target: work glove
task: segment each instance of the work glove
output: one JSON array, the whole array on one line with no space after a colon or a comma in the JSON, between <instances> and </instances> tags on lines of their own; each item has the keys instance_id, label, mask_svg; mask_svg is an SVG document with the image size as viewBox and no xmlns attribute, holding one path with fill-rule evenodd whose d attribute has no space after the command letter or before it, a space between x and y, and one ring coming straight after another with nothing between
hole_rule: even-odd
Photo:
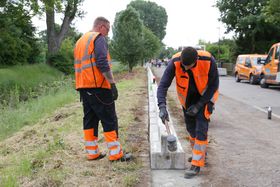
<instances>
[{"instance_id":1,"label":"work glove","mask_svg":"<svg viewBox=\"0 0 280 187\"><path fill-rule=\"evenodd\" d=\"M166 108L166 105L163 105L159 106L159 110L160 110L159 115L160 119L161 117L162 123L165 123L165 120L169 121L169 115Z\"/></svg>"},{"instance_id":2,"label":"work glove","mask_svg":"<svg viewBox=\"0 0 280 187\"><path fill-rule=\"evenodd\" d=\"M113 99L113 100L117 100L118 96L118 91L116 86L115 83L111 83L111 88Z\"/></svg>"},{"instance_id":3,"label":"work glove","mask_svg":"<svg viewBox=\"0 0 280 187\"><path fill-rule=\"evenodd\" d=\"M186 113L187 115L192 117L196 116L203 106L203 104L199 102L195 104L190 106L187 110Z\"/></svg>"}]
</instances>

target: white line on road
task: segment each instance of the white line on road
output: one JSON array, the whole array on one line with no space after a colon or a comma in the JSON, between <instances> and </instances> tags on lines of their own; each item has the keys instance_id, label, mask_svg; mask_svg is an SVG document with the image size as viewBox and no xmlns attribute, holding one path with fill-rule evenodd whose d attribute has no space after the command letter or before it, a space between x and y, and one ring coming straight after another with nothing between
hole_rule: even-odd
<instances>
[{"instance_id":1,"label":"white line on road","mask_svg":"<svg viewBox=\"0 0 280 187\"><path fill-rule=\"evenodd\" d=\"M253 107L265 113L267 113L267 111L266 110L254 105ZM276 114L272 113L272 117L273 116L277 118L280 119L280 116Z\"/></svg>"}]
</instances>

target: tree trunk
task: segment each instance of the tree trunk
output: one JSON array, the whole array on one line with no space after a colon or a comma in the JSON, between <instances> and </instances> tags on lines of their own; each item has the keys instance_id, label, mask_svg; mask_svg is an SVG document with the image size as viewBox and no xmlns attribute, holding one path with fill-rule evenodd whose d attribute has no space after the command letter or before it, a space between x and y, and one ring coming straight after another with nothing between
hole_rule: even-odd
<instances>
[{"instance_id":1,"label":"tree trunk","mask_svg":"<svg viewBox=\"0 0 280 187\"><path fill-rule=\"evenodd\" d=\"M49 57L53 55L57 52L59 47L58 46L56 41L55 24L55 17L54 8L52 7L53 8L48 8L46 11L46 15L47 33L47 39L48 47L47 62L50 66L51 64L50 60L49 62Z\"/></svg>"},{"instance_id":2,"label":"tree trunk","mask_svg":"<svg viewBox=\"0 0 280 187\"><path fill-rule=\"evenodd\" d=\"M77 7L80 1L78 0L74 0L76 1L68 1L64 14L64 18L59 33L55 33L55 17L54 4L50 5L45 3L46 11L46 16L47 32L48 52L47 63L52 66L52 62L51 62L49 57L50 57L57 54L60 48L61 44L65 37L70 27L70 25L73 20L75 16L77 11Z\"/></svg>"},{"instance_id":3,"label":"tree trunk","mask_svg":"<svg viewBox=\"0 0 280 187\"><path fill-rule=\"evenodd\" d=\"M131 63L128 63L129 69L129 73L133 73L132 72L133 67Z\"/></svg>"}]
</instances>

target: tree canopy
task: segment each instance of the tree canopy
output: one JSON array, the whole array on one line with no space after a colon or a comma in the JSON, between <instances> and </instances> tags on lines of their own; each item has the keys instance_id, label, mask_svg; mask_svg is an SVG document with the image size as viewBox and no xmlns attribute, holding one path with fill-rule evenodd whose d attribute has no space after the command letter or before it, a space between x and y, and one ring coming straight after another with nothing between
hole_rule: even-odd
<instances>
[{"instance_id":1,"label":"tree canopy","mask_svg":"<svg viewBox=\"0 0 280 187\"><path fill-rule=\"evenodd\" d=\"M139 12L141 20L143 20L144 25L149 29L161 40L165 37L166 34L167 16L166 10L162 7L153 2L141 0L134 0L136 1L132 1L128 6L132 6L134 8Z\"/></svg>"},{"instance_id":2,"label":"tree canopy","mask_svg":"<svg viewBox=\"0 0 280 187\"><path fill-rule=\"evenodd\" d=\"M279 24L280 22L280 1L278 0L270 0L266 3L268 4L263 8L263 12L266 17L266 19L267 21L275 24Z\"/></svg>"},{"instance_id":3,"label":"tree canopy","mask_svg":"<svg viewBox=\"0 0 280 187\"><path fill-rule=\"evenodd\" d=\"M33 10L34 13L42 15L45 14L46 18L47 32L48 54L49 59L53 56L57 54L61 45L62 41L64 40L67 33L73 20L77 17L81 17L84 13L79 7L80 7L84 0L66 0L68 1L62 0L35 0L37 1L31 0L21 0L22 3L26 6L30 7L30 10ZM58 13L62 15L63 16L62 23L58 31L56 29L55 16L57 12L58 15ZM49 64L51 64L51 61L48 61Z\"/></svg>"},{"instance_id":4,"label":"tree canopy","mask_svg":"<svg viewBox=\"0 0 280 187\"><path fill-rule=\"evenodd\" d=\"M249 53L262 53L266 52L271 44L276 42L280 40L280 29L279 25L268 22L263 10L267 6L268 0L218 0L216 6L219 8L221 16L220 20L226 24L227 30L228 32L231 31L235 32L236 36L236 40L237 48L236 54Z\"/></svg>"},{"instance_id":5,"label":"tree canopy","mask_svg":"<svg viewBox=\"0 0 280 187\"><path fill-rule=\"evenodd\" d=\"M142 44L143 50L142 48L143 54L142 52L143 56L142 59L147 59L154 58L157 53L159 53L160 47L161 49L161 44L159 39L147 28L144 25L143 32L143 46Z\"/></svg>"},{"instance_id":6,"label":"tree canopy","mask_svg":"<svg viewBox=\"0 0 280 187\"><path fill-rule=\"evenodd\" d=\"M137 65L141 59L143 52L142 53L143 45L143 24L141 20L137 11L133 7L129 7L125 10L120 12L116 15L113 27L113 38L111 42L111 48L114 59L118 60L129 67L129 71L132 71L132 68Z\"/></svg>"},{"instance_id":7,"label":"tree canopy","mask_svg":"<svg viewBox=\"0 0 280 187\"><path fill-rule=\"evenodd\" d=\"M0 31L1 33L0 38L0 65L10 65L32 63L36 63L36 58L40 52L40 48L38 44L37 40L35 36L35 28L32 24L31 17L21 4L14 2L7 1L1 2L0 19Z\"/></svg>"}]
</instances>

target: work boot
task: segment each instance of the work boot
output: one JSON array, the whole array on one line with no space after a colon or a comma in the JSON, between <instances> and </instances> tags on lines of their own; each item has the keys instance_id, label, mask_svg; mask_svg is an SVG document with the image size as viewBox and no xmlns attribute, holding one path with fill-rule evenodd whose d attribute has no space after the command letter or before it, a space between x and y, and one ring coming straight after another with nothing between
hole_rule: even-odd
<instances>
[{"instance_id":1,"label":"work boot","mask_svg":"<svg viewBox=\"0 0 280 187\"><path fill-rule=\"evenodd\" d=\"M112 160L112 162L117 162L121 161L122 162L128 162L132 160L132 154L130 153L125 153L122 157L116 160Z\"/></svg>"},{"instance_id":2,"label":"work boot","mask_svg":"<svg viewBox=\"0 0 280 187\"><path fill-rule=\"evenodd\" d=\"M197 166L192 165L190 169L185 172L184 177L184 178L189 179L197 175L198 175L199 171L200 173L200 168L201 167Z\"/></svg>"},{"instance_id":3,"label":"work boot","mask_svg":"<svg viewBox=\"0 0 280 187\"><path fill-rule=\"evenodd\" d=\"M89 158L87 159L90 161L95 160L99 160L105 157L106 155L106 153L100 153L100 155L96 158L93 159Z\"/></svg>"}]
</instances>

